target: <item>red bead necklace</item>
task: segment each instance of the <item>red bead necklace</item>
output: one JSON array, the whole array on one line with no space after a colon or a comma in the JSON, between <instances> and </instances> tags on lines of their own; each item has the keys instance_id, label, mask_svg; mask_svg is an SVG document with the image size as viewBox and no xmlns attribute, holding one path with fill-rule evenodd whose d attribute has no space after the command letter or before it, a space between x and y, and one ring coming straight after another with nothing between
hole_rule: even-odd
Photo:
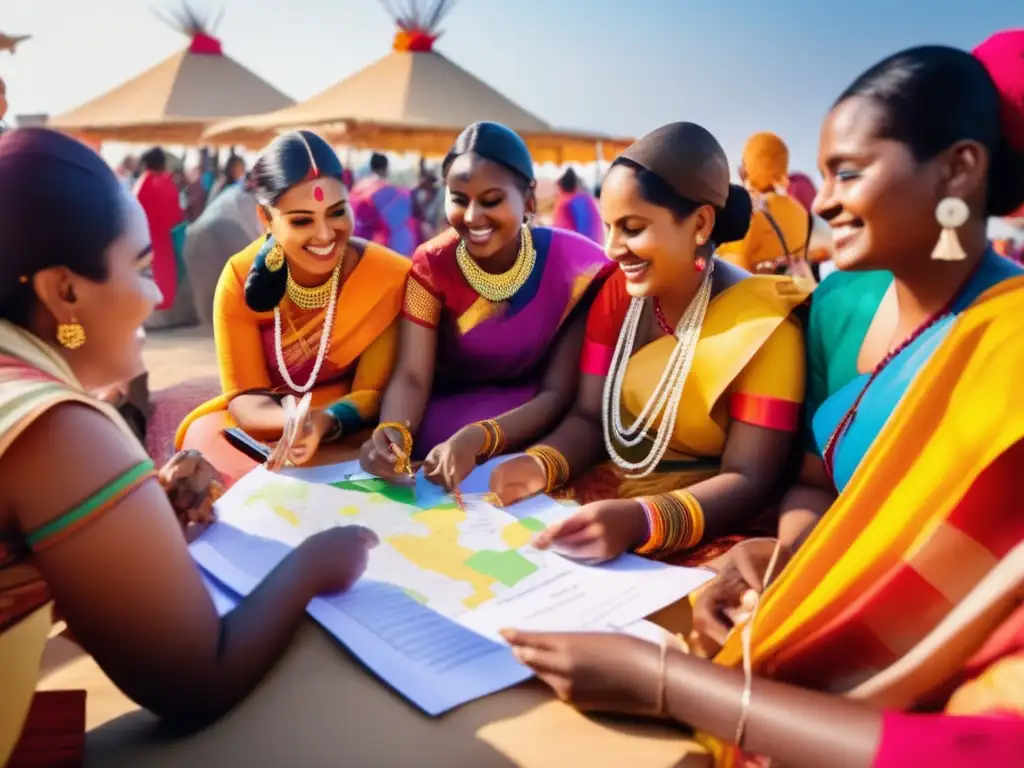
<instances>
[{"instance_id":1,"label":"red bead necklace","mask_svg":"<svg viewBox=\"0 0 1024 768\"><path fill-rule=\"evenodd\" d=\"M947 303L939 310L930 316L909 336L893 349L888 352L872 371L868 379L826 443L822 456L826 472L834 486L834 463L837 444L853 422L863 398L872 384L889 363L934 325L951 313L963 291L980 268L983 260L980 260Z\"/></svg>"},{"instance_id":2,"label":"red bead necklace","mask_svg":"<svg viewBox=\"0 0 1024 768\"><path fill-rule=\"evenodd\" d=\"M661 329L666 335L675 337L675 329L670 326L667 321L663 312L660 302L656 296L653 300L653 306L656 319Z\"/></svg>"}]
</instances>

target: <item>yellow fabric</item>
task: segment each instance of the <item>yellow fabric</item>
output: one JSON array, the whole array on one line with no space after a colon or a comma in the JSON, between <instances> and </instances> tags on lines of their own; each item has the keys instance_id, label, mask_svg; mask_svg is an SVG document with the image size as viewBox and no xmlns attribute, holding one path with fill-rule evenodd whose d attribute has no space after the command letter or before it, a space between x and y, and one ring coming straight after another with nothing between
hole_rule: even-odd
<instances>
[{"instance_id":1,"label":"yellow fabric","mask_svg":"<svg viewBox=\"0 0 1024 768\"><path fill-rule=\"evenodd\" d=\"M948 337L924 366L862 461L846 488L771 588L765 593L752 640L752 658L755 670L762 670L776 654L799 643L841 613L853 597L864 593L879 577L903 561L921 536L940 524L986 468L1024 437L1024 412L1019 403L1019 372L1024 369L1024 344L1021 339L1024 310L1024 278L1012 278L990 289L958 317ZM716 661L727 666L738 666L742 659L739 632L734 632Z\"/></svg>"},{"instance_id":2,"label":"yellow fabric","mask_svg":"<svg viewBox=\"0 0 1024 768\"><path fill-rule=\"evenodd\" d=\"M777 186L785 188L788 184L789 151L786 144L775 134L768 132L761 132L750 137L745 145L742 156L742 163L748 183L757 191L764 192L772 190Z\"/></svg>"},{"instance_id":3,"label":"yellow fabric","mask_svg":"<svg viewBox=\"0 0 1024 768\"><path fill-rule=\"evenodd\" d=\"M331 404L370 383L377 385L376 394L363 392L352 402L367 419L375 415L374 411L364 411L362 407L379 407L380 391L390 378L397 352L397 320L402 306L410 260L378 244L368 243L358 264L343 284L338 299L334 325L321 376L328 370L343 371L356 363L354 373L330 384L313 388L311 407L318 409ZM176 433L175 446L180 449L189 426L200 417L226 409L230 399L241 392L273 389L270 370L277 367L276 358L268 360L263 347L261 326L273 323L273 312L255 312L245 304L244 287L249 270L266 238L260 238L225 264L214 298L214 330L223 395L200 406L185 418ZM307 359L317 354L322 326L322 313L303 312L285 296L280 306L282 317L282 343L286 364L301 356Z\"/></svg>"},{"instance_id":4,"label":"yellow fabric","mask_svg":"<svg viewBox=\"0 0 1024 768\"><path fill-rule=\"evenodd\" d=\"M689 375L683 389L668 456L719 457L724 449L729 419L729 396L738 393L766 396L797 403L803 403L805 381L803 332L791 312L807 298L787 277L753 276L737 283L716 296L709 304ZM624 380L622 404L629 424L639 414L652 395L676 343L674 338L664 336L638 350L630 359Z\"/></svg>"},{"instance_id":5,"label":"yellow fabric","mask_svg":"<svg viewBox=\"0 0 1024 768\"><path fill-rule=\"evenodd\" d=\"M755 209L752 215L750 226L746 235L742 240L723 244L716 250L716 255L733 264L752 272L760 262L774 261L785 256L803 256L809 233L809 214L798 201L786 195L768 192L763 195L762 203L772 216L784 236L788 253L784 253L782 242L763 211Z\"/></svg>"},{"instance_id":6,"label":"yellow fabric","mask_svg":"<svg viewBox=\"0 0 1024 768\"><path fill-rule=\"evenodd\" d=\"M1024 717L1024 655L1018 654L1001 659L985 670L979 677L964 684L956 690L947 703L945 711L952 715L969 715L987 713L1013 714L1019 717Z\"/></svg>"},{"instance_id":7,"label":"yellow fabric","mask_svg":"<svg viewBox=\"0 0 1024 768\"><path fill-rule=\"evenodd\" d=\"M40 416L56 405L67 402L77 402L100 411L116 425L135 448L140 459L147 455L134 434L114 407L92 397L85 391L64 359L37 337L5 321L0 320L0 356L16 358L51 378L22 377L9 370L0 377L0 459L24 431ZM48 603L0 634L0 668L2 675L0 686L0 765L4 764L17 743L34 694L41 656L52 622L52 608ZM0 616L4 608L3 590L34 583L41 578L32 562L21 561L0 571Z\"/></svg>"}]
</instances>

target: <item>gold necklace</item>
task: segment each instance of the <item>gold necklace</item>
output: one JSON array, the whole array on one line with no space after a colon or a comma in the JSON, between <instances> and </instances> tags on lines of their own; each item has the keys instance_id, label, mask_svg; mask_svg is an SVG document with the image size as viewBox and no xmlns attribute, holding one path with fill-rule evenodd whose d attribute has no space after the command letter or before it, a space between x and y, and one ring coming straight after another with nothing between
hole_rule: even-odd
<instances>
[{"instance_id":1,"label":"gold necklace","mask_svg":"<svg viewBox=\"0 0 1024 768\"><path fill-rule=\"evenodd\" d=\"M510 269L500 274L492 274L485 271L470 255L464 241L460 241L456 253L457 262L461 272L471 287L478 295L492 302L500 302L508 300L520 290L529 278L534 268L536 260L536 251L534 247L530 228L524 224L521 230L521 242L516 260Z\"/></svg>"},{"instance_id":2,"label":"gold necklace","mask_svg":"<svg viewBox=\"0 0 1024 768\"><path fill-rule=\"evenodd\" d=\"M295 282L289 269L287 276L286 287L287 294L292 303L303 310L315 310L322 309L330 303L332 296L336 293L343 259L339 259L338 263L332 273L331 277L323 284L312 287L304 287Z\"/></svg>"}]
</instances>

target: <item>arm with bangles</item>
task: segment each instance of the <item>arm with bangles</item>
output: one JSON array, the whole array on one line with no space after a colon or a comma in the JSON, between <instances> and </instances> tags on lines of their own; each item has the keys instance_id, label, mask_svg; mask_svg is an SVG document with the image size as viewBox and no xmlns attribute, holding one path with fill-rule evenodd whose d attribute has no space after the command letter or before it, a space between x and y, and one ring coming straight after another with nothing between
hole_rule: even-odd
<instances>
[{"instance_id":1,"label":"arm with bangles","mask_svg":"<svg viewBox=\"0 0 1024 768\"><path fill-rule=\"evenodd\" d=\"M56 405L22 433L0 460L0 487L4 487L4 499L33 549L32 556L73 635L119 688L135 701L163 718L197 726L215 719L247 695L287 648L312 596L345 589L361 575L374 535L356 527L336 529L314 536L292 551L234 611L220 619L191 556L166 494L145 467L152 463L108 418L88 406ZM51 476L60 467L61 483L40 483L38 479ZM54 536L51 531L64 522L68 526ZM91 510L84 518L78 510Z\"/></svg>"}]
</instances>

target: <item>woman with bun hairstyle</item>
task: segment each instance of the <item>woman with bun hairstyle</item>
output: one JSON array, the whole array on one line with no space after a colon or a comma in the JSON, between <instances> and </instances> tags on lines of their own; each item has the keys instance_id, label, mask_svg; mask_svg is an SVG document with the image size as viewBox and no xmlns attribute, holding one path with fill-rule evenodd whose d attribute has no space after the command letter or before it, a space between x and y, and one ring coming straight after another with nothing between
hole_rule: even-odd
<instances>
[{"instance_id":1,"label":"woman with bun hairstyle","mask_svg":"<svg viewBox=\"0 0 1024 768\"><path fill-rule=\"evenodd\" d=\"M581 362L582 376L575 407L555 431L521 456L495 469L491 488L505 504L535 493L568 488L584 508L540 536L540 546L555 544L589 558L609 559L629 550L648 555L701 561L729 542L722 537L746 532L780 484L795 440L804 393L804 348L801 328L791 314L807 297L788 277L755 276L714 257L717 242L742 239L750 221L751 205L747 191L729 183L729 165L723 148L706 129L691 123L675 123L661 127L631 146L614 162L603 181L600 208L608 231L607 254L619 267L603 287L590 311Z\"/></svg>"},{"instance_id":2,"label":"woman with bun hairstyle","mask_svg":"<svg viewBox=\"0 0 1024 768\"><path fill-rule=\"evenodd\" d=\"M312 392L311 409L287 458L298 465L311 459L321 443L343 440L376 423L383 390L394 366L398 337L397 323L410 261L380 245L352 237L353 221L340 161L331 147L313 132L299 131L281 135L265 149L250 173L253 190L259 204L259 217L269 233L232 258L225 266L214 297L214 328L223 395L193 411L179 428L176 444L199 449L230 479L236 479L256 464L225 441L221 430L235 424L259 440L280 438L286 417L281 398Z\"/></svg>"},{"instance_id":3,"label":"woman with bun hairstyle","mask_svg":"<svg viewBox=\"0 0 1024 768\"><path fill-rule=\"evenodd\" d=\"M1019 765L1024 754L1024 530L1019 478L1024 462L1024 409L1019 408L1019 372L1024 369L1024 269L994 254L986 241L987 217L1003 215L1024 203L1024 29L997 34L971 53L942 46L917 47L886 58L858 78L837 100L822 127L818 162L825 180L814 207L836 233L836 272L814 292L807 334L810 439L800 482L782 502L779 551L776 542L748 541L734 547L724 559L732 562L698 599L694 617L706 640L725 641L714 662L614 635L511 635L521 657L557 688L589 708L669 716L704 732L720 766L765 765L762 755L794 768L927 766L937 768ZM743 627L718 627L730 615ZM737 614L766 583L768 591Z\"/></svg>"}]
</instances>

